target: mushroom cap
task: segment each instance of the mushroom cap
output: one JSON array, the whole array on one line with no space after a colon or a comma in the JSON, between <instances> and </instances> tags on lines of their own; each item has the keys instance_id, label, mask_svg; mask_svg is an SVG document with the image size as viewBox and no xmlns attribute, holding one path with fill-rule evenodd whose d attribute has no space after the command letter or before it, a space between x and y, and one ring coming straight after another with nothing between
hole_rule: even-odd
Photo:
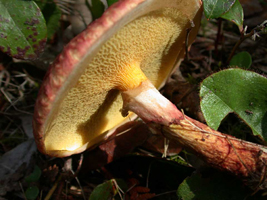
<instances>
[{"instance_id":1,"label":"mushroom cap","mask_svg":"<svg viewBox=\"0 0 267 200\"><path fill-rule=\"evenodd\" d=\"M123 124L124 130L132 125L135 115L131 114L124 119L120 112L123 104L120 91L135 87L146 77L139 73L140 69L157 88L161 87L174 69L179 64L185 53L185 42L187 30L194 22L194 26L189 34L189 45L191 44L197 33L201 18L201 0L122 0L114 4L106 10L102 17L92 23L80 34L68 44L50 67L45 77L36 101L33 123L33 129L37 146L42 153L53 156L62 157L81 152L88 148L94 147L107 139L114 133L123 130L119 127Z\"/></svg>"}]
</instances>

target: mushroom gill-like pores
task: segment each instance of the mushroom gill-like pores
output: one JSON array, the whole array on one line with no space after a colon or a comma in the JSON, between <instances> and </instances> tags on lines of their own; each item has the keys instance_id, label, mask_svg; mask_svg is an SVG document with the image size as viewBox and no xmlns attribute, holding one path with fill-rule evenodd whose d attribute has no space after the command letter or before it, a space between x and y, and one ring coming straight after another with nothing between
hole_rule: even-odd
<instances>
[{"instance_id":1,"label":"mushroom gill-like pores","mask_svg":"<svg viewBox=\"0 0 267 200\"><path fill-rule=\"evenodd\" d=\"M192 28L188 40L190 46L197 33L201 17L201 1L197 0L123 0L113 5L97 20L89 25L87 29L70 42L49 69L41 87L36 103L33 124L35 138L39 150L48 155L61 157L81 152L88 148L95 146L104 141L124 123L131 123L135 116L130 113L125 119L120 113L123 103L120 93L133 90L141 85L145 88L151 88L152 93L156 93L160 103L165 107L165 116L174 117L177 109L168 100L161 96L155 88L161 87L167 78L184 56L185 50L185 42L188 29ZM122 112L125 117L128 112L127 106L123 107ZM151 104L148 99L146 106ZM137 110L136 114L140 114Z\"/></svg>"}]
</instances>

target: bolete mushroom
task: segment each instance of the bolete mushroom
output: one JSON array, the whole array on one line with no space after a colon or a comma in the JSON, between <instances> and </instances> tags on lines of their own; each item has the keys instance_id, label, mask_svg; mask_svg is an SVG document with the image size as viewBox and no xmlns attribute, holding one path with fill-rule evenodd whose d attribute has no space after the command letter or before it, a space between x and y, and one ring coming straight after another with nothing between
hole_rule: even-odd
<instances>
[{"instance_id":1,"label":"bolete mushroom","mask_svg":"<svg viewBox=\"0 0 267 200\"><path fill-rule=\"evenodd\" d=\"M156 88L160 88L168 77L184 56L185 52L185 43L188 29L192 28L188 40L190 46L197 33L201 18L201 0L123 0L108 8L101 18L89 25L87 29L70 42L49 69L42 85L36 102L33 125L37 146L40 151L51 156L66 156L83 151L102 142L124 123L132 121L136 116L132 113L127 116L129 110L133 111L146 121L160 122L166 126L175 115L177 108L160 94ZM138 100L138 104L132 102L133 99ZM122 114L120 111L124 103ZM163 116L169 118L163 120ZM123 100L120 94L123 93ZM131 97L137 95L135 99Z\"/></svg>"},{"instance_id":2,"label":"bolete mushroom","mask_svg":"<svg viewBox=\"0 0 267 200\"><path fill-rule=\"evenodd\" d=\"M262 189L267 189L266 165L267 161L267 149L263 146L238 139L211 129L207 125L203 124L184 115L173 104L160 94L156 88L160 88L165 81L183 57L185 53L185 40L190 45L197 33L201 16L201 0L122 0L110 7L101 18L89 25L87 29L70 42L49 69L40 90L36 103L33 124L33 128L38 149L43 153L53 156L67 156L97 145L105 140L113 133L119 130L121 125L134 119L134 113L127 114L132 111L145 121L151 128L162 133L166 137L175 141L199 155L212 166L232 173L242 178L248 185ZM187 30L194 25L187 39Z\"/></svg>"}]
</instances>

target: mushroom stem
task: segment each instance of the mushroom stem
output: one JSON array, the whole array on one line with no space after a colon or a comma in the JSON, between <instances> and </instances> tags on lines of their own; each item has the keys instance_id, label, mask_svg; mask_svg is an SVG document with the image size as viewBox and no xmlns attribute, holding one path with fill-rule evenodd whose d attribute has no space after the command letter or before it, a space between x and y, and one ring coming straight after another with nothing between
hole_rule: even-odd
<instances>
[{"instance_id":1,"label":"mushroom stem","mask_svg":"<svg viewBox=\"0 0 267 200\"><path fill-rule=\"evenodd\" d=\"M161 95L151 83L147 80L138 87L121 93L124 101L122 113L125 116L129 110L135 113L148 124L149 127L164 135L168 139L173 140L198 155L210 165L220 170L229 172L245 180L246 184L255 189L266 189L267 187L266 165L267 161L267 149L263 146L248 142L213 130L206 125L199 122L186 116L175 107L171 102Z\"/></svg>"},{"instance_id":2,"label":"mushroom stem","mask_svg":"<svg viewBox=\"0 0 267 200\"><path fill-rule=\"evenodd\" d=\"M131 111L138 115L141 119L147 123L152 122L168 126L176 122L173 121L177 120L177 116L181 116L181 112L177 109L175 105L173 104L167 99L162 95L160 93L153 85L149 80L145 80L147 81L142 82L139 86L133 89L122 92L123 103L123 107L121 112L124 117L128 115L128 111Z\"/></svg>"}]
</instances>

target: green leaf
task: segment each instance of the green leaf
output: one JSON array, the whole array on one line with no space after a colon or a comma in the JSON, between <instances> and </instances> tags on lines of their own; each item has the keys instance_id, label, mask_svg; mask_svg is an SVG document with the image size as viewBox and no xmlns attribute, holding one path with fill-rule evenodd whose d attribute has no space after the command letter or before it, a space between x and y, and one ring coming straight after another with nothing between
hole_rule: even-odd
<instances>
[{"instance_id":1,"label":"green leaf","mask_svg":"<svg viewBox=\"0 0 267 200\"><path fill-rule=\"evenodd\" d=\"M110 6L115 3L119 1L117 0L107 0L108 7L109 6Z\"/></svg>"},{"instance_id":2,"label":"green leaf","mask_svg":"<svg viewBox=\"0 0 267 200\"><path fill-rule=\"evenodd\" d=\"M39 191L38 187L34 186L32 187L28 187L26 191L25 190L25 195L28 200L32 200L36 199L39 193Z\"/></svg>"},{"instance_id":3,"label":"green leaf","mask_svg":"<svg viewBox=\"0 0 267 200\"><path fill-rule=\"evenodd\" d=\"M193 174L192 176L185 179L182 184L179 185L177 192L177 194L180 199L187 200L229 200L244 199L248 195L248 191L241 187L242 184L237 181L232 179L232 177L225 175L221 173L216 173L214 174L209 174L208 177L204 178L199 174Z\"/></svg>"},{"instance_id":4,"label":"green leaf","mask_svg":"<svg viewBox=\"0 0 267 200\"><path fill-rule=\"evenodd\" d=\"M105 6L104 6L103 2L102 2L99 0L91 0L91 6L86 0L86 4L88 8L91 12L93 19L94 20L100 17L101 17L105 10Z\"/></svg>"},{"instance_id":5,"label":"green leaf","mask_svg":"<svg viewBox=\"0 0 267 200\"><path fill-rule=\"evenodd\" d=\"M231 21L237 25L241 33L242 30L243 32L243 27L244 15L242 6L239 1L240 0L236 0L236 1L232 7L231 7L229 11L222 15L221 18L223 18L227 20Z\"/></svg>"},{"instance_id":6,"label":"green leaf","mask_svg":"<svg viewBox=\"0 0 267 200\"><path fill-rule=\"evenodd\" d=\"M208 77L202 82L200 91L201 103L201 108L208 125L213 129L217 129L222 121L229 113L234 112L251 128L254 134L261 136L267 141L267 79L264 77L256 73L240 69L231 69L223 70Z\"/></svg>"},{"instance_id":7,"label":"green leaf","mask_svg":"<svg viewBox=\"0 0 267 200\"><path fill-rule=\"evenodd\" d=\"M104 200L108 200L113 197L118 193L118 189L115 184L116 182L116 180L115 179L111 179L97 186L93 191L90 196L89 200L100 200L98 199Z\"/></svg>"},{"instance_id":8,"label":"green leaf","mask_svg":"<svg viewBox=\"0 0 267 200\"><path fill-rule=\"evenodd\" d=\"M25 181L29 183L32 182L38 181L42 173L39 167L35 165L33 172L28 176L25 178Z\"/></svg>"},{"instance_id":9,"label":"green leaf","mask_svg":"<svg viewBox=\"0 0 267 200\"><path fill-rule=\"evenodd\" d=\"M232 7L236 0L203 0L203 2L204 12L207 19L211 19L218 18L225 13L230 10L231 6Z\"/></svg>"},{"instance_id":10,"label":"green leaf","mask_svg":"<svg viewBox=\"0 0 267 200\"><path fill-rule=\"evenodd\" d=\"M177 155L171 156L170 155L170 160L175 162L181 165L189 167L191 165L183 159L178 153Z\"/></svg>"},{"instance_id":11,"label":"green leaf","mask_svg":"<svg viewBox=\"0 0 267 200\"><path fill-rule=\"evenodd\" d=\"M235 55L231 60L229 65L235 67L236 67L236 66L240 68L247 69L251 66L252 62L252 60L251 56L248 52L244 51L242 52L241 52Z\"/></svg>"},{"instance_id":12,"label":"green leaf","mask_svg":"<svg viewBox=\"0 0 267 200\"><path fill-rule=\"evenodd\" d=\"M39 1L41 0L35 0L37 4L41 10L44 16L46 22L47 30L47 38L50 39L51 39L57 30L58 30L60 23L59 24L61 17L61 12L60 10L53 0L45 0Z\"/></svg>"},{"instance_id":13,"label":"green leaf","mask_svg":"<svg viewBox=\"0 0 267 200\"><path fill-rule=\"evenodd\" d=\"M36 59L40 54L43 50L46 43L46 37L47 31L46 27L45 20L38 6L33 1L15 0L0 0L0 50L4 52L13 57L21 59Z\"/></svg>"}]
</instances>

